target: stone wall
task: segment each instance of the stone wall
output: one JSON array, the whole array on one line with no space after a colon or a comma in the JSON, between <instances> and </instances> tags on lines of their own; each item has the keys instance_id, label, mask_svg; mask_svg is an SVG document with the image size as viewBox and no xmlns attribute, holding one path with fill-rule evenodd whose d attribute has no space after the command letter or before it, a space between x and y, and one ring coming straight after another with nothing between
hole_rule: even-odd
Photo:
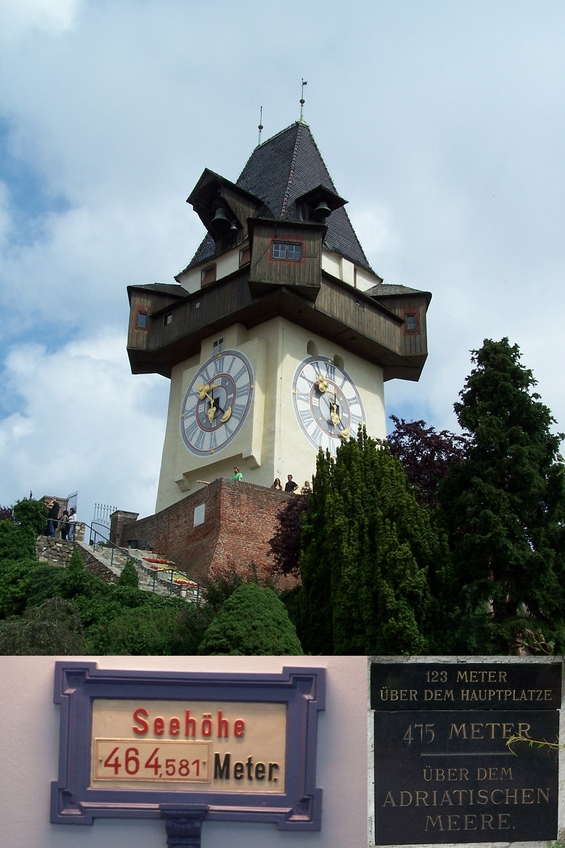
<instances>
[{"instance_id":1,"label":"stone wall","mask_svg":"<svg viewBox=\"0 0 565 848\"><path fill-rule=\"evenodd\" d=\"M86 545L78 545L77 548L82 558L86 570L99 578L106 583L117 583L118 578L111 569L99 561L99 559L90 551Z\"/></svg>"},{"instance_id":2,"label":"stone wall","mask_svg":"<svg viewBox=\"0 0 565 848\"><path fill-rule=\"evenodd\" d=\"M245 571L253 562L260 575L272 565L269 544L275 530L278 513L290 495L249 483L219 479L154 515L144 518L124 527L122 533L123 544L127 544L127 540L147 540L148 546L171 560L192 579L202 583L208 582L210 575L227 567Z\"/></svg>"},{"instance_id":3,"label":"stone wall","mask_svg":"<svg viewBox=\"0 0 565 848\"><path fill-rule=\"evenodd\" d=\"M46 536L38 536L36 543L36 553L37 559L41 562L47 562L53 565L64 567L68 566L74 549L74 543Z\"/></svg>"},{"instance_id":4,"label":"stone wall","mask_svg":"<svg viewBox=\"0 0 565 848\"><path fill-rule=\"evenodd\" d=\"M38 561L48 563L55 566L68 567L73 551L77 548L82 558L86 570L107 583L116 583L118 579L116 575L93 555L85 545L45 536L38 536L36 543L36 553Z\"/></svg>"}]
</instances>

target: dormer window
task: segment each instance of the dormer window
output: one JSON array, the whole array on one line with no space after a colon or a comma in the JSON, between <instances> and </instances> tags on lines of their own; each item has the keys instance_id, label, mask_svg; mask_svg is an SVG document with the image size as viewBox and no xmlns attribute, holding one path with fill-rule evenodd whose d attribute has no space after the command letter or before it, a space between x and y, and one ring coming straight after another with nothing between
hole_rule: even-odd
<instances>
[{"instance_id":1,"label":"dormer window","mask_svg":"<svg viewBox=\"0 0 565 848\"><path fill-rule=\"evenodd\" d=\"M300 243L280 242L276 241L272 243L272 258L276 260L283 260L300 261L302 257L302 246Z\"/></svg>"},{"instance_id":2,"label":"dormer window","mask_svg":"<svg viewBox=\"0 0 565 848\"><path fill-rule=\"evenodd\" d=\"M210 284L216 280L216 266L215 264L201 271L201 285L204 286Z\"/></svg>"},{"instance_id":3,"label":"dormer window","mask_svg":"<svg viewBox=\"0 0 565 848\"><path fill-rule=\"evenodd\" d=\"M171 311L170 313L166 313L163 317L163 325L166 326L172 323L173 316Z\"/></svg>"},{"instance_id":4,"label":"dormer window","mask_svg":"<svg viewBox=\"0 0 565 848\"><path fill-rule=\"evenodd\" d=\"M416 334L420 332L419 326L418 315L416 312L408 311L404 314L405 323L404 328L406 333L411 333Z\"/></svg>"},{"instance_id":5,"label":"dormer window","mask_svg":"<svg viewBox=\"0 0 565 848\"><path fill-rule=\"evenodd\" d=\"M148 312L139 312L137 316L137 329L147 329L148 319Z\"/></svg>"}]
</instances>

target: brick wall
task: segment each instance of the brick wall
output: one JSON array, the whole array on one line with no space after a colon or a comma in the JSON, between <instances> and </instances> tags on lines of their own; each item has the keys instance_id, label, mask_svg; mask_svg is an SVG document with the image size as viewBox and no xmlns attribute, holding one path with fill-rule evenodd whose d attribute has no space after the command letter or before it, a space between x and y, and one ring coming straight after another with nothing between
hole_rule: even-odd
<instances>
[{"instance_id":1,"label":"brick wall","mask_svg":"<svg viewBox=\"0 0 565 848\"><path fill-rule=\"evenodd\" d=\"M121 510L115 510L110 517L110 540L115 544L119 546L126 546L128 539L124 537L123 532L125 526L129 525L137 520L139 513L132 512Z\"/></svg>"},{"instance_id":2,"label":"brick wall","mask_svg":"<svg viewBox=\"0 0 565 848\"><path fill-rule=\"evenodd\" d=\"M175 562L178 568L197 581L207 583L211 575L219 574L226 568L232 568L245 573L254 562L260 577L272 563L269 553L269 541L275 529L278 512L290 496L255 484L219 479L158 513L125 526L122 531L122 539L146 539L150 548ZM204 523L194 526L195 512L204 509Z\"/></svg>"}]
</instances>

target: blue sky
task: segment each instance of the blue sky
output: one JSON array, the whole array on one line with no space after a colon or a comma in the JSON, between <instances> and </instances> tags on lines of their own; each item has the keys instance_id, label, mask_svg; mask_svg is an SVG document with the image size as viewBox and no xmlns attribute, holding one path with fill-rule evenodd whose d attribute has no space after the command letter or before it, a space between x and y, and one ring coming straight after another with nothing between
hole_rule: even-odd
<instances>
[{"instance_id":1,"label":"blue sky","mask_svg":"<svg viewBox=\"0 0 565 848\"><path fill-rule=\"evenodd\" d=\"M202 237L202 226L185 201L205 166L235 180L256 143L260 105L266 138L299 118L300 78L307 79L305 115L372 265L385 280L433 292L429 315L430 355L420 383L387 383L387 413L424 419L439 428L457 429L452 407L470 369L469 353L486 339L507 336L518 345L561 429L565 429L565 403L561 370L561 328L564 324L565 120L565 5L551 0L382 0L286 2L283 10L260 0L195 2L191 0L4 0L0 9L0 461L0 503L10 503L27 494L79 492L79 514L88 521L95 501L147 514L153 511L167 404L167 381L157 376L131 376L125 352L128 284L170 280L188 262Z\"/></svg>"}]
</instances>

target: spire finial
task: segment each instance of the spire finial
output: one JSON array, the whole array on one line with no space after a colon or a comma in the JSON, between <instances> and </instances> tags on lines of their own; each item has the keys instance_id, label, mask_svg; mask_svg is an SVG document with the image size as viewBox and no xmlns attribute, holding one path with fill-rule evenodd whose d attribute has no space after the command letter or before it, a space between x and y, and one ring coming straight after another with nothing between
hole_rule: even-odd
<instances>
[{"instance_id":1,"label":"spire finial","mask_svg":"<svg viewBox=\"0 0 565 848\"><path fill-rule=\"evenodd\" d=\"M258 126L258 132L259 130L258 139L258 146L262 145L261 144L261 134L263 129L262 118L262 105L260 108L260 122Z\"/></svg>"},{"instance_id":2,"label":"spire finial","mask_svg":"<svg viewBox=\"0 0 565 848\"><path fill-rule=\"evenodd\" d=\"M302 78L301 82L302 84L301 88L300 111L300 123L306 123L304 120L303 113L305 101L304 96L304 87L309 83Z\"/></svg>"}]
</instances>

